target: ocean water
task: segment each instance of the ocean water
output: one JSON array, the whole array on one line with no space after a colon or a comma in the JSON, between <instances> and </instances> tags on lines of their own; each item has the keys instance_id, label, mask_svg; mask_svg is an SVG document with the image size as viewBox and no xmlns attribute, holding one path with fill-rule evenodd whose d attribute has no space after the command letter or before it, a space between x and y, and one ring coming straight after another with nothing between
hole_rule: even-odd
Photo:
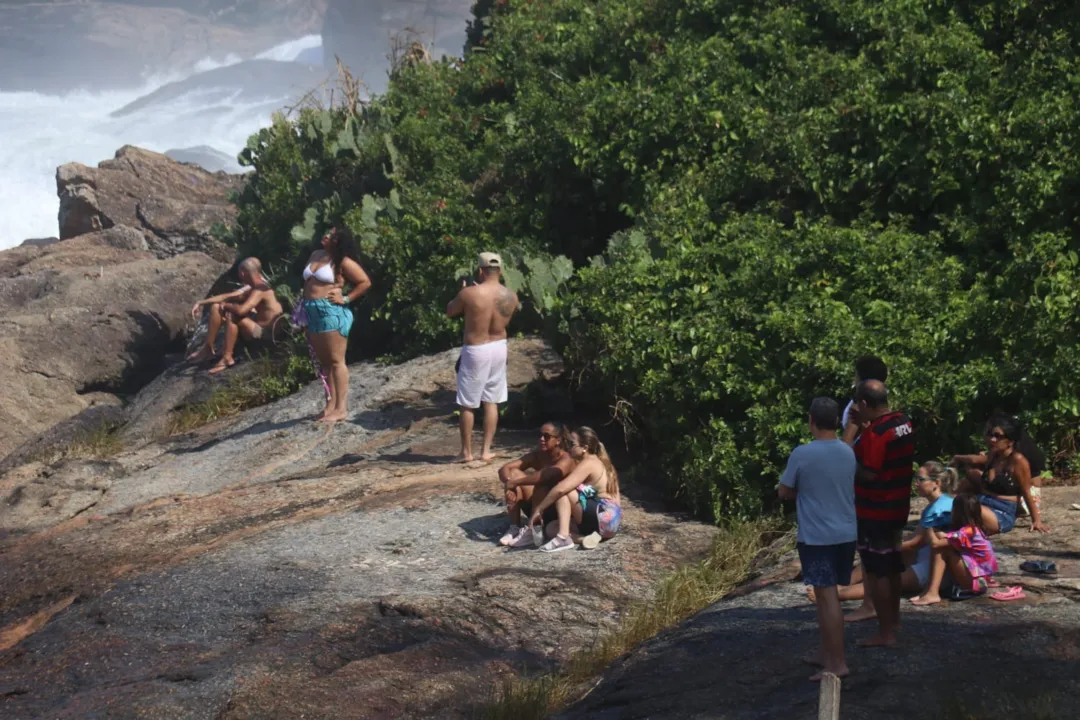
<instances>
[{"instance_id":1,"label":"ocean water","mask_svg":"<svg viewBox=\"0 0 1080 720\"><path fill-rule=\"evenodd\" d=\"M57 166L73 161L92 166L113 156L122 145L131 144L155 151L206 145L235 157L252 133L269 124L272 112L292 100L287 97L257 102L221 102L221 93L194 92L124 117L112 118L110 113L169 82L241 61L235 55L217 59L207 58L186 71L165 77L149 78L140 86L128 90L103 92L81 91L56 96L30 92L0 93L0 209L0 249L16 246L26 239L54 236L58 233L55 173ZM259 58L283 62L310 61L321 56L321 38L314 35L287 42L262 53Z\"/></svg>"}]
</instances>

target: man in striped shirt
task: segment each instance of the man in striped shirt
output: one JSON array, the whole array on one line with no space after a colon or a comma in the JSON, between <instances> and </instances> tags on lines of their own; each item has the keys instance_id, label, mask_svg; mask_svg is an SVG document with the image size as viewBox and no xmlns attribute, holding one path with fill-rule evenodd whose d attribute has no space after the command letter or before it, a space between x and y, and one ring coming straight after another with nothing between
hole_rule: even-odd
<instances>
[{"instance_id":1,"label":"man in striped shirt","mask_svg":"<svg viewBox=\"0 0 1080 720\"><path fill-rule=\"evenodd\" d=\"M902 533L908 519L915 450L915 439L911 421L905 414L889 408L887 390L883 382L868 379L857 387L855 413L864 426L853 448L858 462L855 485L855 501L858 529L857 545L864 572L864 584L867 596L872 597L879 624L878 634L862 643L865 647L895 645L899 622L901 577L904 567L901 551Z\"/></svg>"}]
</instances>

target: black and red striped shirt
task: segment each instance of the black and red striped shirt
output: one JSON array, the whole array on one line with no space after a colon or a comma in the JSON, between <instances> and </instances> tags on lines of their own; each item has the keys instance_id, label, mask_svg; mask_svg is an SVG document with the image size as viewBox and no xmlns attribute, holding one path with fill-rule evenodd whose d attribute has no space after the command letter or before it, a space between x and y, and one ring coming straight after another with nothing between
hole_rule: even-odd
<instances>
[{"instance_id":1,"label":"black and red striped shirt","mask_svg":"<svg viewBox=\"0 0 1080 720\"><path fill-rule=\"evenodd\" d=\"M913 427L909 418L903 412L891 412L872 421L869 427L863 430L854 446L855 454L861 469L874 476L867 479L862 472L857 474L855 485L855 500L857 519L903 525L907 520L910 508L910 498L915 456L915 439Z\"/></svg>"}]
</instances>

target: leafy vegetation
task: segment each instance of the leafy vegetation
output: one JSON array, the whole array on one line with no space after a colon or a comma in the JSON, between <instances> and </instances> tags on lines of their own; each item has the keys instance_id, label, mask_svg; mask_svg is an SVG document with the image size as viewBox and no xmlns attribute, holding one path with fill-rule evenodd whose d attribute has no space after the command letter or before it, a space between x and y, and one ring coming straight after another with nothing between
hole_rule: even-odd
<instances>
[{"instance_id":1,"label":"leafy vegetation","mask_svg":"<svg viewBox=\"0 0 1080 720\"><path fill-rule=\"evenodd\" d=\"M793 536L779 532L775 519L761 519L756 521L735 523L721 529L715 539L707 557L700 562L682 567L659 583L649 598L630 607L619 624L591 646L576 652L565 666L556 673L525 678L511 676L505 679L493 698L479 715L489 720L543 720L571 703L615 660L642 642L675 625L730 593L747 577L755 561L766 562L793 547Z\"/></svg>"},{"instance_id":2,"label":"leafy vegetation","mask_svg":"<svg viewBox=\"0 0 1080 720\"><path fill-rule=\"evenodd\" d=\"M1080 107L1072 100L1080 83L1080 6L1058 0L496 0L478 3L465 59L399 63L386 93L366 106L307 110L257 134L241 158L256 170L230 235L244 249L298 270L310 240L329 224L344 222L357 234L376 288L359 311L353 353L408 355L451 346L456 332L442 311L478 249L500 249L513 265L507 278L529 301L517 329L546 332L566 355L584 395L612 406L654 472L704 517L753 516L762 509L786 454L805 437L804 409L815 394L847 395L855 356L875 352L888 360L895 402L914 415L922 456L969 450L984 418L997 407L1021 414L1048 451L1073 456L1080 427L1080 351L1074 309L1080 297L1076 188L1080 185Z\"/></svg>"}]
</instances>

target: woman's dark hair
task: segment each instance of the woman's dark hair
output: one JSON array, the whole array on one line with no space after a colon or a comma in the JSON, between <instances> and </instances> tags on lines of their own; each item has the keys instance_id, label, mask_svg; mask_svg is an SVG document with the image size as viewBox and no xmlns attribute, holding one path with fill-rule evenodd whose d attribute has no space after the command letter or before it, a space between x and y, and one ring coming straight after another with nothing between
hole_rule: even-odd
<instances>
[{"instance_id":1,"label":"woman's dark hair","mask_svg":"<svg viewBox=\"0 0 1080 720\"><path fill-rule=\"evenodd\" d=\"M985 533L982 517L982 507L976 495L970 494L962 494L954 497L951 519L953 529L957 530L973 524Z\"/></svg>"},{"instance_id":2,"label":"woman's dark hair","mask_svg":"<svg viewBox=\"0 0 1080 720\"><path fill-rule=\"evenodd\" d=\"M883 383L887 381L888 371L886 364L880 357L867 355L857 358L855 362L856 374L861 381L872 380L877 380Z\"/></svg>"},{"instance_id":3,"label":"woman's dark hair","mask_svg":"<svg viewBox=\"0 0 1080 720\"><path fill-rule=\"evenodd\" d=\"M1032 478L1041 475L1045 468L1045 457L1036 444L1024 430L1019 420L1015 417L1005 413L994 413L988 420L986 424L987 433L999 427L1006 437L1012 442L1014 451L1022 455L1029 463Z\"/></svg>"},{"instance_id":4,"label":"woman's dark hair","mask_svg":"<svg viewBox=\"0 0 1080 720\"><path fill-rule=\"evenodd\" d=\"M347 257L359 263L358 249L352 233L345 227L333 227L325 233L334 242L328 250L336 273L340 273L340 268L343 260ZM317 247L321 247L321 239L316 242Z\"/></svg>"},{"instance_id":5,"label":"woman's dark hair","mask_svg":"<svg viewBox=\"0 0 1080 720\"><path fill-rule=\"evenodd\" d=\"M540 427L549 426L553 428L555 437L559 438L559 446L563 451L569 451L571 446L571 433L568 427L561 423L556 421L548 421Z\"/></svg>"}]
</instances>

